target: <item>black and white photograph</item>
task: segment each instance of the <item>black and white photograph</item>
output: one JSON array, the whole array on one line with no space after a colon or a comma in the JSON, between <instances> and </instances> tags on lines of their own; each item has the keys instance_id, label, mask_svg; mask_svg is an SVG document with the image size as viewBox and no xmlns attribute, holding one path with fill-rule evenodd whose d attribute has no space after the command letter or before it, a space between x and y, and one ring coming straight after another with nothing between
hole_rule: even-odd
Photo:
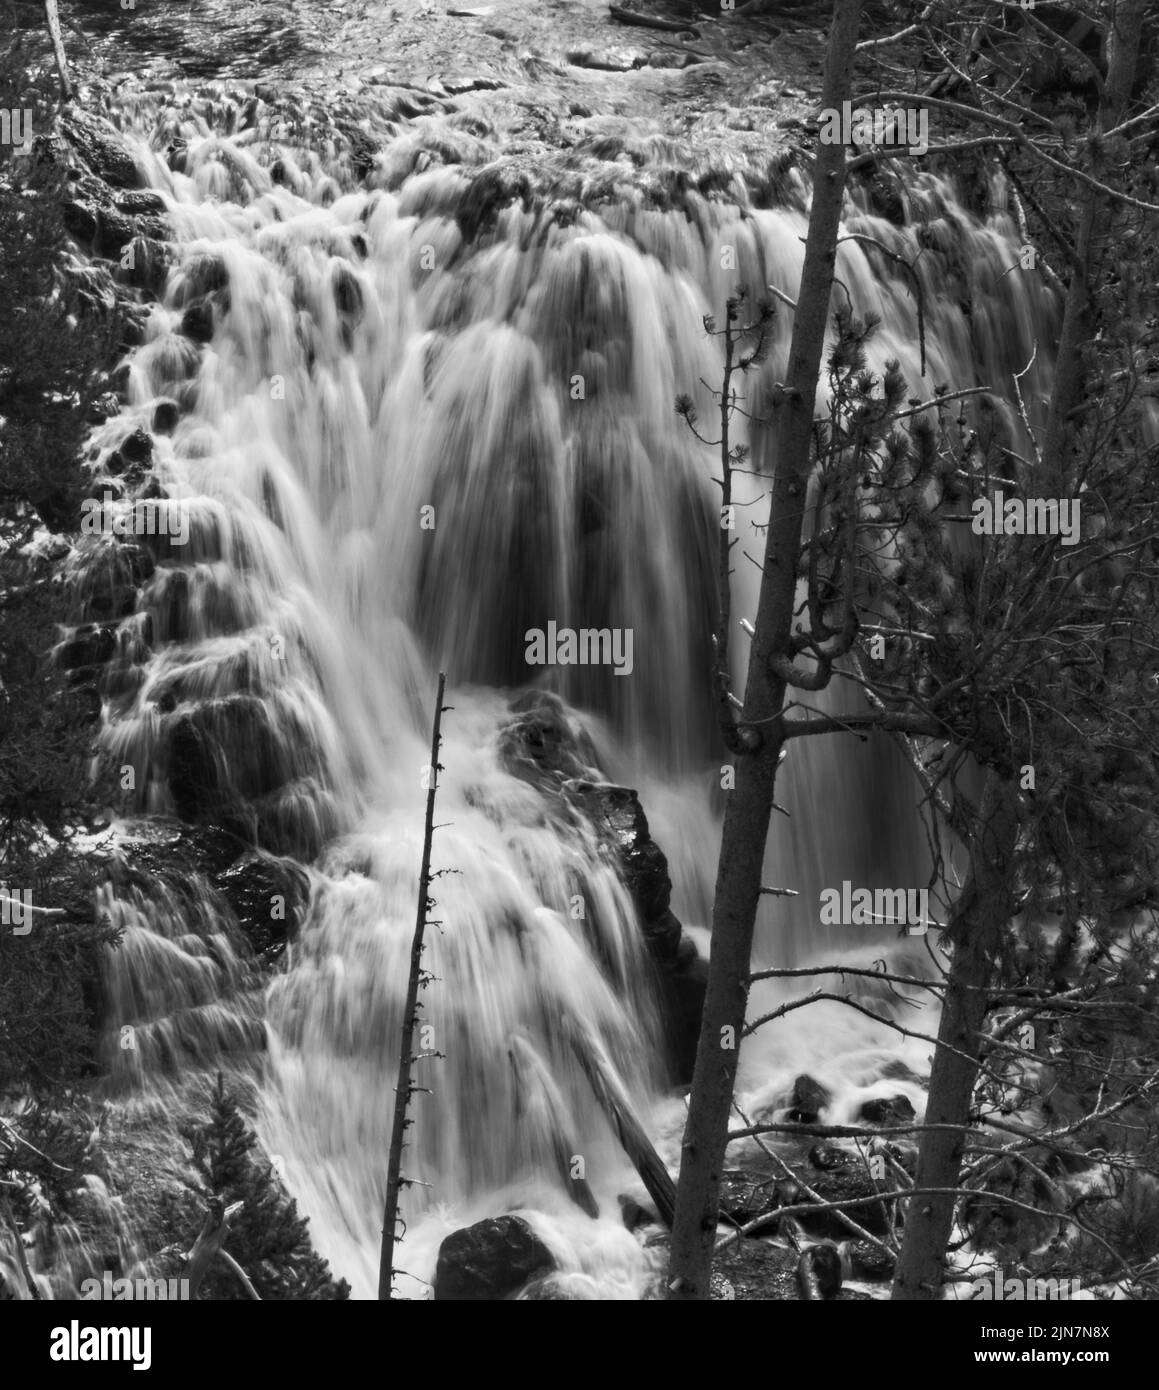
<instances>
[{"instance_id":1,"label":"black and white photograph","mask_svg":"<svg viewBox=\"0 0 1159 1390\"><path fill-rule=\"evenodd\" d=\"M1140 1303L1159 1299L1159 7L1142 0L0 0L0 1303L0 1326L31 1376L67 1362L197 1376L296 1366L294 1346L256 1312L186 1313L161 1302L681 1301L857 1304L770 1325L773 1359L859 1371L935 1337L938 1365L971 1376L986 1362L1128 1369ZM333 1343L396 1366L352 1308L306 1315Z\"/></svg>"}]
</instances>

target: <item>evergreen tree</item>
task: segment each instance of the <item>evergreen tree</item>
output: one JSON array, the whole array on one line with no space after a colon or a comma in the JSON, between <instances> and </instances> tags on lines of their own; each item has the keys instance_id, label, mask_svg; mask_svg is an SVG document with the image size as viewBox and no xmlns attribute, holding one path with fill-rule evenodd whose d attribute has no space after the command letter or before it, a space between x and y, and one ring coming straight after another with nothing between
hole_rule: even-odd
<instances>
[{"instance_id":1,"label":"evergreen tree","mask_svg":"<svg viewBox=\"0 0 1159 1390\"><path fill-rule=\"evenodd\" d=\"M333 1280L327 1263L311 1247L307 1220L299 1215L295 1200L286 1194L272 1167L257 1155L257 1138L241 1112L237 1097L218 1074L207 1122L187 1130L198 1180L189 1187L200 1199L199 1225L206 1201L218 1197L226 1207L241 1200L244 1205L231 1227L226 1246L264 1300L344 1300L350 1296L346 1280ZM202 1286L201 1298L235 1300L243 1296L235 1276L220 1262L211 1268ZM191 1247L197 1230L191 1223L188 1239Z\"/></svg>"},{"instance_id":2,"label":"evergreen tree","mask_svg":"<svg viewBox=\"0 0 1159 1390\"><path fill-rule=\"evenodd\" d=\"M32 919L0 930L0 1095L29 1088L40 1098L75 1078L90 1064L99 951L116 938L106 925L95 922L93 867L69 845L74 833L107 798L107 780L90 777L98 696L51 658L62 627L72 616L72 599L61 579L60 562L69 549L64 541L47 542L42 530L61 531L77 523L85 476L80 456L97 393L123 327L119 311L89 300L66 273L62 175L51 163L19 163L4 149L0 156L0 317L5 327L0 339L0 888L21 898L31 894ZM0 63L0 93L13 94L12 73Z\"/></svg>"}]
</instances>

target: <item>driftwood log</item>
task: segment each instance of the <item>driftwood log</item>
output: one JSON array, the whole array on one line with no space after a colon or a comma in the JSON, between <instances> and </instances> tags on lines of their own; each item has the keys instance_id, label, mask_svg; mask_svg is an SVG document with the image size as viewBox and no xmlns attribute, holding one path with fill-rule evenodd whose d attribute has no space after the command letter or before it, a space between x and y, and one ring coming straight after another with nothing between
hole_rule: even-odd
<instances>
[{"instance_id":1,"label":"driftwood log","mask_svg":"<svg viewBox=\"0 0 1159 1390\"><path fill-rule=\"evenodd\" d=\"M631 1159L665 1226L671 1230L675 1209L676 1189L668 1170L633 1112L629 1100L597 1040L583 1035L572 1023L570 1030L571 1045L595 1095L627 1155Z\"/></svg>"},{"instance_id":2,"label":"driftwood log","mask_svg":"<svg viewBox=\"0 0 1159 1390\"><path fill-rule=\"evenodd\" d=\"M508 1052L516 1082L521 1118L538 1118L540 1128L547 1138L557 1168L565 1188L574 1202L591 1218L598 1219L600 1214L598 1204L585 1178L573 1176L573 1159L577 1153L577 1145L568 1128L562 1103L538 1053L527 1039L515 1033L509 1041Z\"/></svg>"},{"instance_id":3,"label":"driftwood log","mask_svg":"<svg viewBox=\"0 0 1159 1390\"><path fill-rule=\"evenodd\" d=\"M699 30L689 23L662 19L638 13L616 4L609 4L610 19L622 24L661 30L666 32L689 33L696 37L700 37Z\"/></svg>"}]
</instances>

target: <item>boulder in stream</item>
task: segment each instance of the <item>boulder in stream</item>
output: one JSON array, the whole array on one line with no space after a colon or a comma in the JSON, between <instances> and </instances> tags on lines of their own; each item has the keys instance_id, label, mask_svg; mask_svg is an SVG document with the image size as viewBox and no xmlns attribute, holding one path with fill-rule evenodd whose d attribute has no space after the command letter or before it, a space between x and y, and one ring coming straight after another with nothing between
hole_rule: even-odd
<instances>
[{"instance_id":1,"label":"boulder in stream","mask_svg":"<svg viewBox=\"0 0 1159 1390\"><path fill-rule=\"evenodd\" d=\"M309 894L309 880L304 870L292 860L246 852L214 879L214 885L230 905L255 954L264 961L273 961L282 953L287 941L294 935Z\"/></svg>"},{"instance_id":2,"label":"boulder in stream","mask_svg":"<svg viewBox=\"0 0 1159 1390\"><path fill-rule=\"evenodd\" d=\"M892 1097L871 1099L861 1105L858 1118L865 1123L886 1127L907 1124L915 1118L915 1110L909 1098L902 1093Z\"/></svg>"},{"instance_id":3,"label":"boulder in stream","mask_svg":"<svg viewBox=\"0 0 1159 1390\"><path fill-rule=\"evenodd\" d=\"M535 1278L555 1270L556 1264L552 1254L522 1218L509 1214L479 1222L455 1232L445 1238L439 1249L434 1285L435 1301L499 1301L508 1299Z\"/></svg>"},{"instance_id":4,"label":"boulder in stream","mask_svg":"<svg viewBox=\"0 0 1159 1390\"><path fill-rule=\"evenodd\" d=\"M806 1073L796 1077L789 1103L790 1108L787 1118L790 1122L812 1124L817 1122L821 1111L831 1103L832 1097L827 1088Z\"/></svg>"}]
</instances>

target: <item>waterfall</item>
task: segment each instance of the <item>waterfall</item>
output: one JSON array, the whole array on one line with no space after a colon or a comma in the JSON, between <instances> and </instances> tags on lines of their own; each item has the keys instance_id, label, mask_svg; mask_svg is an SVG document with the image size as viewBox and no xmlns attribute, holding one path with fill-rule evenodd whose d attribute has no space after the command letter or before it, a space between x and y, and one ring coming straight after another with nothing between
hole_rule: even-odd
<instances>
[{"instance_id":1,"label":"waterfall","mask_svg":"<svg viewBox=\"0 0 1159 1390\"><path fill-rule=\"evenodd\" d=\"M717 462L673 410L675 396L688 391L708 420L721 357L700 324L738 284L796 294L809 190L791 175L776 209L694 193L661 207L623 185L610 201L530 195L490 206L466 167L492 159L501 140L449 117L372 128L378 156L356 177L348 142L297 140L225 98L165 107L155 97L125 108L140 159L177 232L177 259L130 363L129 406L94 435L96 477L123 435L170 399L181 420L154 441L158 479L189 520L189 536L143 585L138 612L121 626L120 679L106 698L104 741L114 762L137 767L140 814L186 812L181 782L192 764L245 834L310 866L308 918L259 1008L219 924L137 892L109 899L127 942L110 960L109 1052L141 1085L161 1085L160 1072L211 1066L265 1024L258 1125L325 1254L361 1297L373 1294L398 1033L415 909L434 672L450 679L435 853L438 928L429 932L428 1046L404 1168L430 1186L407 1189L402 1293L422 1297L442 1235L477 1218L520 1209L592 1297L640 1296L656 1261L620 1225L615 1197L635 1184L566 1045L570 1019L598 1037L672 1159L682 1110L661 1092L657 1009L631 899L589 825L563 817L504 765L499 737L511 695L533 684L559 694L592 740L607 778L636 788L672 870L675 910L693 930L708 926L723 794L709 683ZM871 360L899 359L917 397L939 384L993 386L995 406L977 426L1020 437L1010 380L1048 346L1058 307L1016 272L1017 231L1004 213L974 218L948 181L923 173L909 186L903 225L853 206L838 263L842 292L881 321ZM827 884L924 884L929 866L907 768L889 746L808 738L792 746L769 844L768 879L802 895L761 909L758 961L784 964L867 948L863 929L819 928L815 904ZM895 1045L874 1023L804 1013L745 1057L750 1088L768 1096L804 1065L871 1089ZM527 666L525 632L549 624L633 632L632 675L599 665ZM577 1140L602 1217L592 1222L561 1190L542 1117L516 1080L515 1056ZM771 359L750 388L757 407L783 368L791 319L779 308ZM737 561L735 613L755 613L757 568ZM1032 417L1046 388L1039 362L1021 385ZM141 1044L126 1057L114 1041L123 1024L134 1023ZM927 372L920 376L918 299L923 309ZM658 138L647 156L659 167L672 151ZM917 262L911 279L880 249Z\"/></svg>"}]
</instances>

